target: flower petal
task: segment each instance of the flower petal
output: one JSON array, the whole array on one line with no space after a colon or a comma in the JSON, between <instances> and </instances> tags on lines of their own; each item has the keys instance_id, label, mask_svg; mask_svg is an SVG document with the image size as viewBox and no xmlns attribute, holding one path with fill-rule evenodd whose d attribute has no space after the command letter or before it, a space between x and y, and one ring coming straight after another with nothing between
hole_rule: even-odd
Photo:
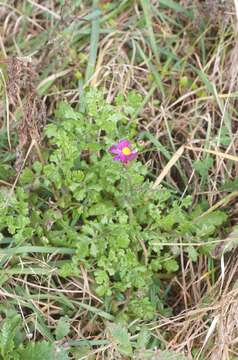
<instances>
[{"instance_id":1,"label":"flower petal","mask_svg":"<svg viewBox=\"0 0 238 360\"><path fill-rule=\"evenodd\" d=\"M137 151L135 150L133 150L131 154L127 156L127 159L130 161L136 158L137 156Z\"/></svg>"},{"instance_id":2,"label":"flower petal","mask_svg":"<svg viewBox=\"0 0 238 360\"><path fill-rule=\"evenodd\" d=\"M119 150L118 152L118 148L117 145L112 145L109 149L108 151L112 154L118 154Z\"/></svg>"},{"instance_id":3,"label":"flower petal","mask_svg":"<svg viewBox=\"0 0 238 360\"><path fill-rule=\"evenodd\" d=\"M117 146L119 150L121 150L125 147L130 147L131 145L130 141L126 140L120 140Z\"/></svg>"},{"instance_id":4,"label":"flower petal","mask_svg":"<svg viewBox=\"0 0 238 360\"><path fill-rule=\"evenodd\" d=\"M112 158L114 159L112 160L117 161L121 161L120 155L118 155Z\"/></svg>"},{"instance_id":5,"label":"flower petal","mask_svg":"<svg viewBox=\"0 0 238 360\"><path fill-rule=\"evenodd\" d=\"M124 155L122 152L120 155L120 161L123 163L127 163L128 161L128 156Z\"/></svg>"}]
</instances>

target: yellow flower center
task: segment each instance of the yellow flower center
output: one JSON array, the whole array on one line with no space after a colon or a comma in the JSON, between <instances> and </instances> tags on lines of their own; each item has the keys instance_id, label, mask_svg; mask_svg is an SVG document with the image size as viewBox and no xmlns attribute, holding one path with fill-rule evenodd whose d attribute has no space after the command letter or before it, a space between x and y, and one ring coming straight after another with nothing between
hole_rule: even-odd
<instances>
[{"instance_id":1,"label":"yellow flower center","mask_svg":"<svg viewBox=\"0 0 238 360\"><path fill-rule=\"evenodd\" d=\"M122 153L125 155L130 155L131 153L131 151L129 147L125 147L122 149Z\"/></svg>"}]
</instances>

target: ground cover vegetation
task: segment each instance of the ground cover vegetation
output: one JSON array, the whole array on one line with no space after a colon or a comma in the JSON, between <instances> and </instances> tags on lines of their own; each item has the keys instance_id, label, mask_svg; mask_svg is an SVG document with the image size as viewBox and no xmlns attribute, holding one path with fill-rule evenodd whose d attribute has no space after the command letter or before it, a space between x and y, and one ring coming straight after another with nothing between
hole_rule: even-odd
<instances>
[{"instance_id":1,"label":"ground cover vegetation","mask_svg":"<svg viewBox=\"0 0 238 360\"><path fill-rule=\"evenodd\" d=\"M1 96L0 165L0 360L71 359L147 359L173 360L206 359L237 359L237 235L237 89L237 49L238 7L235 1L144 0L100 1L63 0L51 1L0 1Z\"/></svg>"}]
</instances>

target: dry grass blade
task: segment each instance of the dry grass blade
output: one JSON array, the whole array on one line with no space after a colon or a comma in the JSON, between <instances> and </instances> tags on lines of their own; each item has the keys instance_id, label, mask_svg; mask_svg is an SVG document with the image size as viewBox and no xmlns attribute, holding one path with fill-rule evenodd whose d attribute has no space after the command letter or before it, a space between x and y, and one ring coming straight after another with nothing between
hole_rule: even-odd
<instances>
[{"instance_id":1,"label":"dry grass blade","mask_svg":"<svg viewBox=\"0 0 238 360\"><path fill-rule=\"evenodd\" d=\"M2 71L0 68L0 71L1 75L5 90L5 96L6 110L6 114L7 130L7 135L9 148L10 152L12 148L11 144L10 131L10 123L9 106L9 101L7 91L7 85Z\"/></svg>"},{"instance_id":2,"label":"dry grass blade","mask_svg":"<svg viewBox=\"0 0 238 360\"><path fill-rule=\"evenodd\" d=\"M48 13L55 18L59 20L60 18L61 20L61 16L56 13L48 8L31 0L27 0L29 3L36 7L37 7L42 10Z\"/></svg>"},{"instance_id":3,"label":"dry grass blade","mask_svg":"<svg viewBox=\"0 0 238 360\"><path fill-rule=\"evenodd\" d=\"M238 0L234 0L235 7L236 13L237 23L238 21Z\"/></svg>"},{"instance_id":4,"label":"dry grass blade","mask_svg":"<svg viewBox=\"0 0 238 360\"><path fill-rule=\"evenodd\" d=\"M169 172L170 170L183 154L184 150L184 146L181 146L174 154L170 160L166 165L154 183L152 187L152 189L156 189L161 183L162 181L166 176Z\"/></svg>"},{"instance_id":5,"label":"dry grass blade","mask_svg":"<svg viewBox=\"0 0 238 360\"><path fill-rule=\"evenodd\" d=\"M215 155L225 159L231 160L237 162L238 160L238 156L231 155L229 154L214 150L210 150L202 148L190 146L186 145L185 148L191 150L201 152L203 152Z\"/></svg>"},{"instance_id":6,"label":"dry grass blade","mask_svg":"<svg viewBox=\"0 0 238 360\"><path fill-rule=\"evenodd\" d=\"M61 71L58 73L53 74L41 81L38 85L36 89L39 94L43 94L46 88L48 89L49 85L50 87L54 81L59 78L63 77L68 74L72 71L71 69L67 69L62 71Z\"/></svg>"},{"instance_id":7,"label":"dry grass blade","mask_svg":"<svg viewBox=\"0 0 238 360\"><path fill-rule=\"evenodd\" d=\"M198 354L195 359L199 359L202 353L204 348L211 337L214 333L218 322L219 320L219 316L215 316L214 319L213 319L211 324L206 335L204 342Z\"/></svg>"},{"instance_id":8,"label":"dry grass blade","mask_svg":"<svg viewBox=\"0 0 238 360\"><path fill-rule=\"evenodd\" d=\"M229 194L223 198L211 207L205 212L201 215L198 217L204 217L209 214L216 210L217 209L228 204L229 202L237 197L238 197L238 191L236 191Z\"/></svg>"}]
</instances>

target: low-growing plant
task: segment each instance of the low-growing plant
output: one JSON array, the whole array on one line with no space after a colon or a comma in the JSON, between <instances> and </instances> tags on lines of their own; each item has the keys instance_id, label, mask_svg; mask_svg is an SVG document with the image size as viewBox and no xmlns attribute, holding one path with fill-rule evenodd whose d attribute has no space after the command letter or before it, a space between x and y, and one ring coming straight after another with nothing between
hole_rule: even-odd
<instances>
[{"instance_id":1,"label":"low-growing plant","mask_svg":"<svg viewBox=\"0 0 238 360\"><path fill-rule=\"evenodd\" d=\"M22 340L24 339L22 325L21 316L13 310L11 311L5 312L6 318L1 321L0 338L0 360L39 360L43 359L56 360L69 360L68 352L61 346L55 343L47 341L29 342L23 345Z\"/></svg>"},{"instance_id":2,"label":"low-growing plant","mask_svg":"<svg viewBox=\"0 0 238 360\"><path fill-rule=\"evenodd\" d=\"M7 310L3 306L0 310L1 316L4 312L5 318L1 321L0 338L0 360L39 360L43 359L54 360L84 359L85 357L94 359L94 356L90 357L90 341L87 347L83 344L87 344L87 340L82 340L68 342L66 338L69 332L69 327L64 318L59 319L55 331L55 337L51 341L42 340L34 341L31 339L26 340L22 326L21 316L12 308ZM136 337L136 341L133 341L131 336L126 327L120 324L108 323L107 330L108 336L113 343L115 358L121 359L126 357L128 359L156 359L167 360L171 359L178 360L188 360L181 354L170 351L165 351L156 348L150 349L152 344L149 344L151 339L151 334L146 327L142 327ZM109 338L106 342L110 343Z\"/></svg>"},{"instance_id":3,"label":"low-growing plant","mask_svg":"<svg viewBox=\"0 0 238 360\"><path fill-rule=\"evenodd\" d=\"M161 290L160 274L172 274L179 270L178 260L181 245L193 262L197 260L198 250L208 254L211 247L210 241L215 239L219 226L225 223L227 217L223 212L217 211L205 216L201 216L205 209L202 204L193 209L190 195L182 199L171 190L164 187L153 189L149 169L140 161L140 157L131 161L114 161L109 151L112 145L125 138L130 140L140 154L140 146L133 141L136 134L136 125L132 119L142 99L133 91L126 101L121 94L117 97L113 106L105 101L102 93L92 89L85 96L84 112L76 111L67 102L60 103L56 112L54 121L46 127L45 133L50 145L43 153L44 164L37 162L23 171L19 183L11 197L1 189L1 207L0 228L3 237L11 237L11 242L18 244L29 242L35 245L50 245L75 248L75 255L58 270L62 277L79 274L82 264L94 281L94 289L98 296L103 297L108 308L112 313L128 318L152 319L158 311L163 312L167 311ZM198 242L204 246L197 247Z\"/></svg>"}]
</instances>

